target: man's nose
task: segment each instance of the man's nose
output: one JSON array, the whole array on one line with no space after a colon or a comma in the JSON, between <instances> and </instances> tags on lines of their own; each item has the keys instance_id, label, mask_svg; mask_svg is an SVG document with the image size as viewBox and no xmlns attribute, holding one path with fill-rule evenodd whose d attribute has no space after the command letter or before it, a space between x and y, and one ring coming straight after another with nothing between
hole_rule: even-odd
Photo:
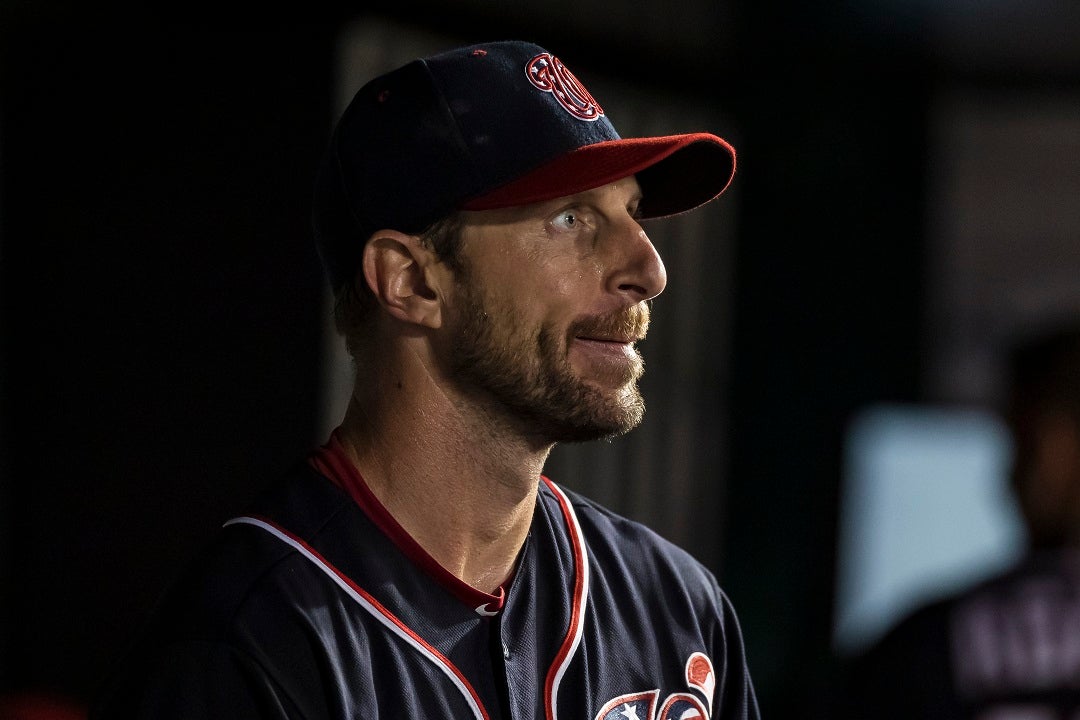
<instances>
[{"instance_id":1,"label":"man's nose","mask_svg":"<svg viewBox=\"0 0 1080 720\"><path fill-rule=\"evenodd\" d=\"M635 303L650 299L658 295L664 290L667 280L666 268L659 254L644 230L634 218L628 217L613 230L617 233L613 243L616 249L616 257L610 279L610 288L613 292L626 295Z\"/></svg>"}]
</instances>

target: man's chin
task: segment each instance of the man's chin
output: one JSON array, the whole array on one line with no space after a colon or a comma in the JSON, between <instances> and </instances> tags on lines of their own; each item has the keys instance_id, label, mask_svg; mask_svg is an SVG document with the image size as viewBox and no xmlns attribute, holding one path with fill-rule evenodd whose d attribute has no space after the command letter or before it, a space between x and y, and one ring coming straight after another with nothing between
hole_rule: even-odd
<instances>
[{"instance_id":1,"label":"man's chin","mask_svg":"<svg viewBox=\"0 0 1080 720\"><path fill-rule=\"evenodd\" d=\"M556 437L552 438L555 442L585 442L604 439L611 439L625 434L640 425L644 416L644 404L636 386L630 385L620 391L616 399L605 398L606 402L597 402L598 398L594 395L589 408L578 407L573 414L562 422Z\"/></svg>"}]
</instances>

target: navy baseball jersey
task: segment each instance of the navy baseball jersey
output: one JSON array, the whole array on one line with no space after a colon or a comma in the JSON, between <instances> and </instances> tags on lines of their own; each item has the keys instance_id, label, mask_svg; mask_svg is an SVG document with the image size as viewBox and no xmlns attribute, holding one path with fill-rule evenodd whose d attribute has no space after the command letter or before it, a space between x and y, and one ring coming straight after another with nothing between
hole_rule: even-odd
<instances>
[{"instance_id":1,"label":"navy baseball jersey","mask_svg":"<svg viewBox=\"0 0 1080 720\"><path fill-rule=\"evenodd\" d=\"M396 524L332 442L261 497L248 514L229 521L209 547L167 593L140 642L116 673L91 718L397 718L620 720L756 719L758 710L735 613L713 576L687 553L645 528L541 478L532 525L512 578L496 594L480 593L444 570Z\"/></svg>"}]
</instances>

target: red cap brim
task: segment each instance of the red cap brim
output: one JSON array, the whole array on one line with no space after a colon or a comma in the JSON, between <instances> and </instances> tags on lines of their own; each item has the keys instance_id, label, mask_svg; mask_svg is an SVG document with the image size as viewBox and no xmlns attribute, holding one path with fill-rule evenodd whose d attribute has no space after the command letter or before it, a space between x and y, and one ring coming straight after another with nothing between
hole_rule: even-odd
<instances>
[{"instance_id":1,"label":"red cap brim","mask_svg":"<svg viewBox=\"0 0 1080 720\"><path fill-rule=\"evenodd\" d=\"M637 176L643 195L641 206L642 218L652 218L673 215L699 207L720 195L730 185L735 169L735 150L725 140L707 132L681 135L613 140L580 147L534 170L522 177L465 203L464 210L485 210L530 204L575 194L633 175Z\"/></svg>"}]
</instances>

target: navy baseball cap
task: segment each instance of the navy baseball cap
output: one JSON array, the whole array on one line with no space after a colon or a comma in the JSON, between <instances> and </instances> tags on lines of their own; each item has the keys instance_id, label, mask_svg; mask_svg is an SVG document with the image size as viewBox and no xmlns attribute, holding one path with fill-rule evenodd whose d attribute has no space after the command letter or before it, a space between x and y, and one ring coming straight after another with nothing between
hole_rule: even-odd
<instances>
[{"instance_id":1,"label":"navy baseball cap","mask_svg":"<svg viewBox=\"0 0 1080 720\"><path fill-rule=\"evenodd\" d=\"M644 194L640 207L643 218L664 217L691 210L719 196L735 174L735 151L724 139L708 133L622 139L595 98L558 58L533 43L506 41L466 46L417 60L368 82L357 92L337 122L316 179L313 202L313 231L320 256L334 290L355 277L366 241L379 229L392 229L415 235L455 211L492 209L540 202L580 192L635 174Z\"/></svg>"}]
</instances>

